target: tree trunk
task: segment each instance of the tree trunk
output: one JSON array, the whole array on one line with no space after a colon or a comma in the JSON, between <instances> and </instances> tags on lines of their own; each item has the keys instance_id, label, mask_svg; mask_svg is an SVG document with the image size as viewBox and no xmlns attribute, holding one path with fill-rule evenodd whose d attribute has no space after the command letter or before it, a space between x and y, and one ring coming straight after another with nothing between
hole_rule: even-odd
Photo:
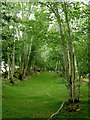
<instances>
[{"instance_id":1,"label":"tree trunk","mask_svg":"<svg viewBox=\"0 0 90 120\"><path fill-rule=\"evenodd\" d=\"M8 69L9 67L8 72L8 78L9 80L11 76L9 75L11 75L10 66L10 62L9 53L8 55Z\"/></svg>"},{"instance_id":2,"label":"tree trunk","mask_svg":"<svg viewBox=\"0 0 90 120\"><path fill-rule=\"evenodd\" d=\"M58 62L57 60L56 65L55 72L57 72L57 66Z\"/></svg>"},{"instance_id":3,"label":"tree trunk","mask_svg":"<svg viewBox=\"0 0 90 120\"><path fill-rule=\"evenodd\" d=\"M54 4L54 9L52 5L48 5L44 3L40 2L38 3L43 4L47 6L48 8L52 10L52 11L55 15L56 16L59 27L59 31L60 33L62 46L63 52L64 65L65 69L65 74L68 84L68 89L69 99L72 100L72 85L71 87L72 83L72 78L71 80L72 76L69 75L69 70L68 66L67 53L65 43L64 38L65 40L64 35L61 22L61 17L58 10L57 3L56 1ZM70 52L72 50L70 46L69 55L70 54L71 54L70 57L71 61L70 66L71 64L71 71L72 69L72 61L73 63L72 56L72 52ZM69 46L71 43L70 41Z\"/></svg>"},{"instance_id":4,"label":"tree trunk","mask_svg":"<svg viewBox=\"0 0 90 120\"><path fill-rule=\"evenodd\" d=\"M89 83L88 84L90 87L90 74L89 72L88 77Z\"/></svg>"},{"instance_id":5,"label":"tree trunk","mask_svg":"<svg viewBox=\"0 0 90 120\"><path fill-rule=\"evenodd\" d=\"M78 102L80 99L80 83L81 75L79 73L78 84Z\"/></svg>"},{"instance_id":6,"label":"tree trunk","mask_svg":"<svg viewBox=\"0 0 90 120\"><path fill-rule=\"evenodd\" d=\"M65 15L66 22L68 31L68 47L69 51L70 65L70 80L72 83L72 95L73 103L75 100L75 80L74 75L75 71L74 66L74 56L72 42L71 35L70 28L69 24L67 11L66 4L64 1L64 6L63 7Z\"/></svg>"},{"instance_id":7,"label":"tree trunk","mask_svg":"<svg viewBox=\"0 0 90 120\"><path fill-rule=\"evenodd\" d=\"M31 39L31 44L29 50L28 56L25 67L24 72L23 78L24 76L25 78L25 76L27 69L29 61L30 54L31 52L32 45L33 35Z\"/></svg>"},{"instance_id":8,"label":"tree trunk","mask_svg":"<svg viewBox=\"0 0 90 120\"><path fill-rule=\"evenodd\" d=\"M66 48L62 43L63 52L63 56L65 69L65 74L68 84L68 88L69 100L73 101L72 100L72 89L71 85L72 85L69 74L69 71L67 57Z\"/></svg>"},{"instance_id":9,"label":"tree trunk","mask_svg":"<svg viewBox=\"0 0 90 120\"><path fill-rule=\"evenodd\" d=\"M12 61L11 70L11 79L13 80L14 71L15 65L15 42L14 40L13 51Z\"/></svg>"},{"instance_id":10,"label":"tree trunk","mask_svg":"<svg viewBox=\"0 0 90 120\"><path fill-rule=\"evenodd\" d=\"M60 66L61 68L60 62L59 60L59 64L58 69L60 73L61 69Z\"/></svg>"},{"instance_id":11,"label":"tree trunk","mask_svg":"<svg viewBox=\"0 0 90 120\"><path fill-rule=\"evenodd\" d=\"M76 58L77 67L78 75L78 102L80 98L80 85L81 75L79 69L78 62Z\"/></svg>"},{"instance_id":12,"label":"tree trunk","mask_svg":"<svg viewBox=\"0 0 90 120\"><path fill-rule=\"evenodd\" d=\"M19 69L19 79L22 80L24 78L22 77L23 75L24 63L23 59L20 54L19 59L19 66L20 64Z\"/></svg>"},{"instance_id":13,"label":"tree trunk","mask_svg":"<svg viewBox=\"0 0 90 120\"><path fill-rule=\"evenodd\" d=\"M13 48L12 55L12 59L11 72L11 78L10 82L14 84L13 76L14 74L15 62L15 27L14 26L16 25L13 25ZM14 3L13 6L14 8ZM15 15L16 15L16 14L15 13Z\"/></svg>"},{"instance_id":14,"label":"tree trunk","mask_svg":"<svg viewBox=\"0 0 90 120\"><path fill-rule=\"evenodd\" d=\"M73 94L74 92L74 96L76 99L76 95L75 86L75 58L73 53L73 78L74 82L73 80L74 84L74 89Z\"/></svg>"},{"instance_id":15,"label":"tree trunk","mask_svg":"<svg viewBox=\"0 0 90 120\"><path fill-rule=\"evenodd\" d=\"M64 64L65 70L65 74L68 84L68 88L69 100L72 101L72 85L71 87L72 83L71 78L69 74L68 62L67 57L67 52L64 39L66 39L64 37L61 21L60 23L60 18L61 18L59 14L57 6L56 7L56 14L55 12L56 15L59 27L59 30L62 42L61 41L62 45L63 53Z\"/></svg>"}]
</instances>

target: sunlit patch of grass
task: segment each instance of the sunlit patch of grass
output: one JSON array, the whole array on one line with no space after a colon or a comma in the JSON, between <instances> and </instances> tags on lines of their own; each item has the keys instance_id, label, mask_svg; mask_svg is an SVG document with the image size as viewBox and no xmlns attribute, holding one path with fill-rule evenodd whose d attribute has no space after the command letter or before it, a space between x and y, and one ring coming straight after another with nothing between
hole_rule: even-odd
<instances>
[{"instance_id":1,"label":"sunlit patch of grass","mask_svg":"<svg viewBox=\"0 0 90 120\"><path fill-rule=\"evenodd\" d=\"M29 80L25 80L21 82L19 82L14 85L9 84L9 83L4 85L3 90L3 103L2 101L3 107L2 111L3 117L4 118L48 118L54 113L57 111L63 101L67 101L68 97L68 92L66 87L63 81L63 84L58 84L57 80L61 79L63 78L59 78L59 77L56 73L48 72L44 72L39 75L32 77L29 78ZM88 90L87 86L83 82L81 89L81 95L82 93L81 100L83 101L87 101L88 99L88 93L87 95ZM64 112L62 116L66 118L67 115L65 115L69 113L68 112ZM85 108L86 113L85 113L87 117L87 111ZM82 113L79 114L83 114L84 111L84 109ZM73 114L72 116L74 117L74 114L72 113Z\"/></svg>"}]
</instances>

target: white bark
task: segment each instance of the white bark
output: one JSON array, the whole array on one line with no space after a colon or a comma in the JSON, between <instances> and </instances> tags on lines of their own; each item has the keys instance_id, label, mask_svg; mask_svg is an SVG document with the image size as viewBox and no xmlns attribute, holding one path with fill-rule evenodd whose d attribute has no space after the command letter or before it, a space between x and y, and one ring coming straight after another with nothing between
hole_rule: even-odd
<instances>
[{"instance_id":1,"label":"white bark","mask_svg":"<svg viewBox=\"0 0 90 120\"><path fill-rule=\"evenodd\" d=\"M30 55L32 46L33 36L31 38L31 43L29 49L29 51L26 63L24 71L24 76L25 78L25 74L28 66L29 60Z\"/></svg>"},{"instance_id":2,"label":"white bark","mask_svg":"<svg viewBox=\"0 0 90 120\"><path fill-rule=\"evenodd\" d=\"M57 60L56 65L55 71L57 72L57 66L58 62Z\"/></svg>"},{"instance_id":3,"label":"white bark","mask_svg":"<svg viewBox=\"0 0 90 120\"><path fill-rule=\"evenodd\" d=\"M78 101L80 98L80 82L81 76L79 74L78 83Z\"/></svg>"},{"instance_id":4,"label":"white bark","mask_svg":"<svg viewBox=\"0 0 90 120\"><path fill-rule=\"evenodd\" d=\"M67 54L66 45L65 44L63 31L61 22L60 21L61 16L59 14L57 6L56 7L56 14L55 12L58 22L60 35L62 40L63 56L64 62L65 71L65 75L68 83L68 91L70 101L72 98L72 94L71 83L69 73L68 63L67 58Z\"/></svg>"},{"instance_id":5,"label":"white bark","mask_svg":"<svg viewBox=\"0 0 90 120\"><path fill-rule=\"evenodd\" d=\"M75 84L74 71L74 59L73 54L74 56L73 51L73 46L71 36L70 28L69 24L67 10L65 1L64 4L63 8L65 11L65 17L68 31L68 48L69 52L70 64L70 79L72 83L72 98L74 103L75 97Z\"/></svg>"},{"instance_id":6,"label":"white bark","mask_svg":"<svg viewBox=\"0 0 90 120\"><path fill-rule=\"evenodd\" d=\"M50 120L62 110L60 109L62 109L65 102L65 100L61 105L57 112L51 115L51 117L47 120Z\"/></svg>"},{"instance_id":7,"label":"white bark","mask_svg":"<svg viewBox=\"0 0 90 120\"><path fill-rule=\"evenodd\" d=\"M14 40L13 51L12 59L11 72L11 78L13 79L14 72L15 64L15 42Z\"/></svg>"},{"instance_id":8,"label":"white bark","mask_svg":"<svg viewBox=\"0 0 90 120\"><path fill-rule=\"evenodd\" d=\"M10 79L10 62L9 53L8 55L8 69L9 67L8 72L8 79Z\"/></svg>"}]
</instances>

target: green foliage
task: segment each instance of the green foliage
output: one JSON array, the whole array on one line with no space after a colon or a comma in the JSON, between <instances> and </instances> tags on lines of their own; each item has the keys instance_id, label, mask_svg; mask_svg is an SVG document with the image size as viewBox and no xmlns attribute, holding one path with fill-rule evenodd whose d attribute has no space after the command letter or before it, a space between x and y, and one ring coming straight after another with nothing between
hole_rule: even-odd
<instances>
[{"instance_id":1,"label":"green foliage","mask_svg":"<svg viewBox=\"0 0 90 120\"><path fill-rule=\"evenodd\" d=\"M58 26L55 15L53 14L52 13L50 9L47 9L47 7L41 4L37 3L14 3L16 4L2 2L2 52L2 57L4 62L7 63L8 61L7 55L10 54L10 61L12 57L13 40L14 41L15 39L15 65L19 65L19 58L21 54L21 58L25 57L26 52L29 47L31 43L32 34L34 36L32 46L31 53L29 59L29 63L28 68L34 64L34 63L39 67L43 67L43 69L46 65L47 70L55 70L56 64L59 60L61 66L64 66L61 41L62 41L60 37L59 32ZM78 60L79 64L79 68L82 74L86 74L88 73L87 66L88 58L86 53L84 56L84 52L87 47L87 38L86 34L87 30L88 17L87 12L88 14L88 6L82 3L78 2L72 2L66 4L68 13L68 17L70 24L72 36L73 44L75 44L76 53L75 54ZM64 16L64 8L63 10L61 6L64 4L55 3L46 2L46 4L52 6L54 9L56 4L57 4L58 8L62 11L62 16L63 16L61 21L65 34L64 36L65 42L66 47L68 38L66 24ZM47 44L47 50L43 47ZM43 50L40 49L43 48ZM82 47L83 44L83 49Z\"/></svg>"},{"instance_id":2,"label":"green foliage","mask_svg":"<svg viewBox=\"0 0 90 120\"><path fill-rule=\"evenodd\" d=\"M64 84L64 86L67 82L65 78L63 76L61 79L61 77L57 79L57 83L60 84Z\"/></svg>"},{"instance_id":3,"label":"green foliage","mask_svg":"<svg viewBox=\"0 0 90 120\"><path fill-rule=\"evenodd\" d=\"M89 71L88 70L88 53L87 48L88 44L87 46L87 40L86 42L83 38L83 42L81 42L75 45L75 49L76 49L75 53L78 61L79 62L78 66L80 73L82 76L87 75Z\"/></svg>"}]
</instances>

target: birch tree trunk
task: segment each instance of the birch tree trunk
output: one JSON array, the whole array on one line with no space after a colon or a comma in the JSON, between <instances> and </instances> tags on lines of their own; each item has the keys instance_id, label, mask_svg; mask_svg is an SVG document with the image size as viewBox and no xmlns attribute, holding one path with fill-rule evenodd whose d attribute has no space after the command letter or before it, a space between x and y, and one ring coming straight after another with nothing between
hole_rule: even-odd
<instances>
[{"instance_id":1,"label":"birch tree trunk","mask_svg":"<svg viewBox=\"0 0 90 120\"><path fill-rule=\"evenodd\" d=\"M12 55L12 59L11 72L11 78L10 82L14 84L13 76L14 74L15 62L15 24L13 22L13 48ZM13 6L14 8L14 3ZM16 13L15 14L16 16Z\"/></svg>"},{"instance_id":2,"label":"birch tree trunk","mask_svg":"<svg viewBox=\"0 0 90 120\"><path fill-rule=\"evenodd\" d=\"M29 63L30 52L31 54L32 40L33 40L33 34L31 38L31 43L28 49L28 46L27 43L24 41L24 63L21 68L23 68L21 70L23 74L22 74L22 79L23 79L23 77L25 77L26 72L28 67L28 63ZM30 16L30 8L31 8L31 4L28 10L28 21ZM24 39L26 39L27 36L26 36L26 28L24 33ZM22 9L22 19L24 17L24 14L23 14L23 9ZM22 3L22 8L23 8L23 3ZM28 51L30 51L28 52ZM28 50L29 49L29 50ZM23 70L22 70L23 69Z\"/></svg>"},{"instance_id":3,"label":"birch tree trunk","mask_svg":"<svg viewBox=\"0 0 90 120\"><path fill-rule=\"evenodd\" d=\"M57 72L57 66L58 62L57 60L56 65L55 72Z\"/></svg>"},{"instance_id":4,"label":"birch tree trunk","mask_svg":"<svg viewBox=\"0 0 90 120\"><path fill-rule=\"evenodd\" d=\"M19 79L22 80L23 78L24 64L25 60L24 59L25 56L26 58L25 53L25 41L22 42L24 43L24 50L23 51L24 55L23 55L21 50L20 52L20 48L21 46L19 44ZM23 3L24 2L20 3L22 11L21 9L21 16L22 14L21 19L25 18L24 17L23 7ZM23 41L24 39L25 39L24 32L22 32ZM19 35L20 37L20 33L19 31Z\"/></svg>"},{"instance_id":5,"label":"birch tree trunk","mask_svg":"<svg viewBox=\"0 0 90 120\"><path fill-rule=\"evenodd\" d=\"M10 66L10 58L8 53L8 78L9 80L11 76L9 75L11 75Z\"/></svg>"},{"instance_id":6,"label":"birch tree trunk","mask_svg":"<svg viewBox=\"0 0 90 120\"><path fill-rule=\"evenodd\" d=\"M65 74L68 84L68 88L69 100L73 101L72 100L72 89L74 84L72 84L72 78L71 80L72 76L70 75L69 74L68 61L67 56L67 52L64 39L65 39L62 27L61 21L61 17L58 10L57 3L56 1L53 6L50 4L48 5L44 3L40 2L38 3L46 5L49 9L53 10L52 11L55 15L56 16L59 28L59 32L61 37L61 41L63 52L64 65L65 69ZM72 70L72 65L73 61L72 58L72 54L71 50L72 52L72 46L71 48L70 46L69 55L70 53L70 59L71 59L70 63L71 67L71 72ZM72 43L73 42L69 41L70 42L69 45L72 44ZM74 99L74 96L73 97Z\"/></svg>"},{"instance_id":7,"label":"birch tree trunk","mask_svg":"<svg viewBox=\"0 0 90 120\"><path fill-rule=\"evenodd\" d=\"M78 82L78 102L80 99L80 85L81 75L79 75Z\"/></svg>"},{"instance_id":8,"label":"birch tree trunk","mask_svg":"<svg viewBox=\"0 0 90 120\"><path fill-rule=\"evenodd\" d=\"M73 53L73 76L74 88L73 95L74 93L74 99L76 99L76 95L75 84L75 59L74 50Z\"/></svg>"},{"instance_id":9,"label":"birch tree trunk","mask_svg":"<svg viewBox=\"0 0 90 120\"><path fill-rule=\"evenodd\" d=\"M78 77L78 102L80 99L80 85L81 75L79 70L78 63L77 59L76 58L77 65Z\"/></svg>"},{"instance_id":10,"label":"birch tree trunk","mask_svg":"<svg viewBox=\"0 0 90 120\"><path fill-rule=\"evenodd\" d=\"M25 66L24 73L24 78L25 76L27 69L29 61L30 54L31 52L32 45L33 35L31 39L31 44L29 50L27 61Z\"/></svg>"},{"instance_id":11,"label":"birch tree trunk","mask_svg":"<svg viewBox=\"0 0 90 120\"><path fill-rule=\"evenodd\" d=\"M75 66L77 73L77 81L78 93L78 102L80 98L80 86L81 74L80 73L78 60L76 55L74 55L75 62ZM76 52L75 46L74 48L74 52Z\"/></svg>"},{"instance_id":12,"label":"birch tree trunk","mask_svg":"<svg viewBox=\"0 0 90 120\"><path fill-rule=\"evenodd\" d=\"M74 73L75 75L74 66L74 56L72 42L71 35L69 23L68 19L68 15L65 1L63 7L64 10L66 22L68 31L68 47L69 51L70 65L70 80L72 84L72 95L73 103L75 100L75 80Z\"/></svg>"},{"instance_id":13,"label":"birch tree trunk","mask_svg":"<svg viewBox=\"0 0 90 120\"><path fill-rule=\"evenodd\" d=\"M72 91L71 82L69 74L68 62L67 57L67 52L65 42L64 38L65 40L64 36L61 22L60 21L61 16L59 14L57 6L56 7L56 11L55 15L56 15L59 27L59 30L62 42L61 41L62 45L63 53L64 64L65 70L65 74L68 84L68 88L69 100L72 100Z\"/></svg>"},{"instance_id":14,"label":"birch tree trunk","mask_svg":"<svg viewBox=\"0 0 90 120\"><path fill-rule=\"evenodd\" d=\"M14 40L13 51L12 59L11 72L11 80L13 80L14 71L15 65L15 42Z\"/></svg>"},{"instance_id":15,"label":"birch tree trunk","mask_svg":"<svg viewBox=\"0 0 90 120\"><path fill-rule=\"evenodd\" d=\"M59 72L61 71L60 66L61 68L60 62L59 60L59 64L58 68Z\"/></svg>"},{"instance_id":16,"label":"birch tree trunk","mask_svg":"<svg viewBox=\"0 0 90 120\"><path fill-rule=\"evenodd\" d=\"M65 74L68 84L68 90L69 100L72 100L72 88L69 74L68 62L67 57L66 47L62 44L63 52L63 56L65 69Z\"/></svg>"},{"instance_id":17,"label":"birch tree trunk","mask_svg":"<svg viewBox=\"0 0 90 120\"><path fill-rule=\"evenodd\" d=\"M10 57L10 53L8 53L8 80L10 80L11 76L11 68ZM7 25L8 25L8 32L9 30L9 21ZM9 11L9 5L7 6L8 8L7 7L8 11ZM9 49L9 44L8 45L8 51ZM9 43L9 41L7 42Z\"/></svg>"},{"instance_id":18,"label":"birch tree trunk","mask_svg":"<svg viewBox=\"0 0 90 120\"><path fill-rule=\"evenodd\" d=\"M19 43L19 79L22 80L23 71L24 67L24 61L22 53L21 49L20 51L21 47ZM19 31L19 33L20 33L20 32ZM20 34L19 35L20 37ZM19 39L20 41L20 38Z\"/></svg>"}]
</instances>

